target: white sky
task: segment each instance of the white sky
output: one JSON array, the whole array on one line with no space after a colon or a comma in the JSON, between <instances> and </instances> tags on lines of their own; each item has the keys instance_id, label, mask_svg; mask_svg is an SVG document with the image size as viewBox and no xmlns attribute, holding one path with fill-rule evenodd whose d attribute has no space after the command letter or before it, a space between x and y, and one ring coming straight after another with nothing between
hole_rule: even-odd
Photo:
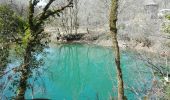
<instances>
[{"instance_id":1,"label":"white sky","mask_svg":"<svg viewBox=\"0 0 170 100\"><path fill-rule=\"evenodd\" d=\"M45 0L41 0L37 5L38 6L45 6L47 3L46 4Z\"/></svg>"}]
</instances>

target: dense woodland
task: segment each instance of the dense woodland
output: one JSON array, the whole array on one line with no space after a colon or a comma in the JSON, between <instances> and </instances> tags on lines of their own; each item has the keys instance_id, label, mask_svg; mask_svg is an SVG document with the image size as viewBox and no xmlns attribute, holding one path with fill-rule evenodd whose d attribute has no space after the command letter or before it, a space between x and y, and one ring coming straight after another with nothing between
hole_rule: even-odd
<instances>
[{"instance_id":1,"label":"dense woodland","mask_svg":"<svg viewBox=\"0 0 170 100\"><path fill-rule=\"evenodd\" d=\"M105 48L112 47L114 68L116 69L115 77L117 82L116 89L116 96L111 95L107 98L111 100L130 100L128 94L126 91L128 86L124 81L126 76L123 73L125 69L121 66L129 66L123 64L122 50L138 53L135 56L142 61L145 66L150 69L153 77L148 84L149 88L147 90L145 86L141 89L133 88L129 88L132 93L137 95L139 100L169 100L170 96L170 78L169 80L170 72L169 68L170 42L170 0L145 0L145 2L142 0L96 0L92 1L88 0L0 0L0 100L8 100L12 99L16 100L33 99L43 99L42 97L28 98L27 94L30 92L34 93L34 83L29 81L34 77L36 82L40 77L39 72L45 66L46 58L48 54L47 50L49 49L51 44L60 45L73 45L77 43L81 44L98 45ZM97 94L96 99L93 100L105 100L100 98L100 95ZM45 99L56 99L51 98L47 95ZM137 61L137 59L133 59L129 62ZM16 65L13 59L18 60ZM42 74L48 71L47 70L43 70ZM111 60L103 58L103 61ZM93 56L97 59L97 55ZM67 65L68 67L72 65ZM127 69L131 71L132 69ZM105 88L105 86L100 88Z\"/></svg>"}]
</instances>

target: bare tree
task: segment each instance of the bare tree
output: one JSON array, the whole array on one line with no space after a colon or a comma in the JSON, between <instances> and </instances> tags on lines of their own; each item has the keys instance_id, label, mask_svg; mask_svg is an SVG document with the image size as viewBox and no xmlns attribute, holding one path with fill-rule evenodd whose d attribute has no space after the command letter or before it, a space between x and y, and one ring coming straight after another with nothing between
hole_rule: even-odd
<instances>
[{"instance_id":1,"label":"bare tree","mask_svg":"<svg viewBox=\"0 0 170 100\"><path fill-rule=\"evenodd\" d=\"M78 17L79 7L78 6L79 0L74 0L74 11L73 9L74 13L73 14L74 18L74 22L73 22L75 33L76 35L78 33L79 23Z\"/></svg>"},{"instance_id":2,"label":"bare tree","mask_svg":"<svg viewBox=\"0 0 170 100\"><path fill-rule=\"evenodd\" d=\"M79 20L78 16L79 8L78 6L79 0L73 0L73 2L74 6L70 8L65 10L62 14L62 17L59 19L54 20L56 21L56 25L57 23L60 28L60 30L63 34L63 32L67 34L67 35L70 34L77 34L77 31L79 27L79 22L78 18Z\"/></svg>"}]
</instances>

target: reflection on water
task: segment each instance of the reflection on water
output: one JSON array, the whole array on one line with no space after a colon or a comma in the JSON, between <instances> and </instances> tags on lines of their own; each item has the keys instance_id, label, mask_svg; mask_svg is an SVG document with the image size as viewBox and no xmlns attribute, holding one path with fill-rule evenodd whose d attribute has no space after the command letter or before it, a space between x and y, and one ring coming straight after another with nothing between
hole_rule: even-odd
<instances>
[{"instance_id":1,"label":"reflection on water","mask_svg":"<svg viewBox=\"0 0 170 100\"><path fill-rule=\"evenodd\" d=\"M54 78L52 80L53 84L58 87L56 88L61 88L61 90L65 96L63 98L71 99L76 100L80 99L83 100L95 100L100 97L100 98L104 100L107 97L112 94L112 87L113 81L112 76L113 67L109 67L108 65L113 65L112 60L112 51L109 49L104 48L100 47L84 45L66 45L59 47L55 47L55 49L51 49L50 53L50 57L47 62L47 64L50 68L53 73ZM58 93L56 93L54 97L55 98L57 94Z\"/></svg>"},{"instance_id":2,"label":"reflection on water","mask_svg":"<svg viewBox=\"0 0 170 100\"><path fill-rule=\"evenodd\" d=\"M108 100L112 96L116 96L117 90L116 86L117 86L116 74L112 50L111 48L106 48L98 46L89 45L75 44L67 44L65 45L52 45L47 51L49 52L44 66L47 68L43 73L40 79L33 83L32 79L29 80L30 83L35 84L34 87L34 93L32 94L31 90L28 90L26 94L27 98L47 98L55 100ZM142 80L150 80L151 76L149 72L145 67L143 63L138 60L133 59L130 55L133 55L133 53L127 52L123 52L122 57L122 66L125 83L125 85L129 87L132 86L135 88L143 89L143 87L150 87L145 85ZM138 97L133 93L126 88L125 92L128 97L128 100L134 100ZM138 72L141 71L146 73Z\"/></svg>"}]
</instances>

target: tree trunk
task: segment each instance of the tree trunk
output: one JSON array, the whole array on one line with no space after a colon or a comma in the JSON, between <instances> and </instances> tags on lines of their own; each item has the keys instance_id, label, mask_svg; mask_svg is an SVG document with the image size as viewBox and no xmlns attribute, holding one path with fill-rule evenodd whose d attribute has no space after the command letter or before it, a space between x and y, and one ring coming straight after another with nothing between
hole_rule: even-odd
<instances>
[{"instance_id":1,"label":"tree trunk","mask_svg":"<svg viewBox=\"0 0 170 100\"><path fill-rule=\"evenodd\" d=\"M75 0L74 4L75 2L75 14L74 15L75 19L74 17L75 21L74 23L75 25L75 34L79 33L78 32L78 25L79 27L78 18L78 0Z\"/></svg>"},{"instance_id":2,"label":"tree trunk","mask_svg":"<svg viewBox=\"0 0 170 100\"><path fill-rule=\"evenodd\" d=\"M72 15L73 11L72 12L73 8L70 8L70 30L69 34L72 34L73 32L73 13Z\"/></svg>"},{"instance_id":3,"label":"tree trunk","mask_svg":"<svg viewBox=\"0 0 170 100\"><path fill-rule=\"evenodd\" d=\"M21 77L19 85L19 89L16 97L16 100L24 100L25 98L25 94L27 87L27 82L29 74L29 63L31 56L31 52L30 48L31 48L29 45L28 43L28 45L25 52L24 61L24 65L20 66L22 67L21 70Z\"/></svg>"},{"instance_id":4,"label":"tree trunk","mask_svg":"<svg viewBox=\"0 0 170 100\"><path fill-rule=\"evenodd\" d=\"M115 54L115 60L117 72L118 86L118 100L123 100L124 98L124 89L123 80L121 67L120 58L120 52L118 44L117 35L117 23L116 25L117 19L117 14L118 4L118 0L112 0L110 15L110 31L112 35L113 46Z\"/></svg>"},{"instance_id":5,"label":"tree trunk","mask_svg":"<svg viewBox=\"0 0 170 100\"><path fill-rule=\"evenodd\" d=\"M16 100L25 100L25 97L24 96L26 91L27 81L28 78L26 73L23 71L21 71L21 76L22 76L20 80L18 93L16 97Z\"/></svg>"}]
</instances>

